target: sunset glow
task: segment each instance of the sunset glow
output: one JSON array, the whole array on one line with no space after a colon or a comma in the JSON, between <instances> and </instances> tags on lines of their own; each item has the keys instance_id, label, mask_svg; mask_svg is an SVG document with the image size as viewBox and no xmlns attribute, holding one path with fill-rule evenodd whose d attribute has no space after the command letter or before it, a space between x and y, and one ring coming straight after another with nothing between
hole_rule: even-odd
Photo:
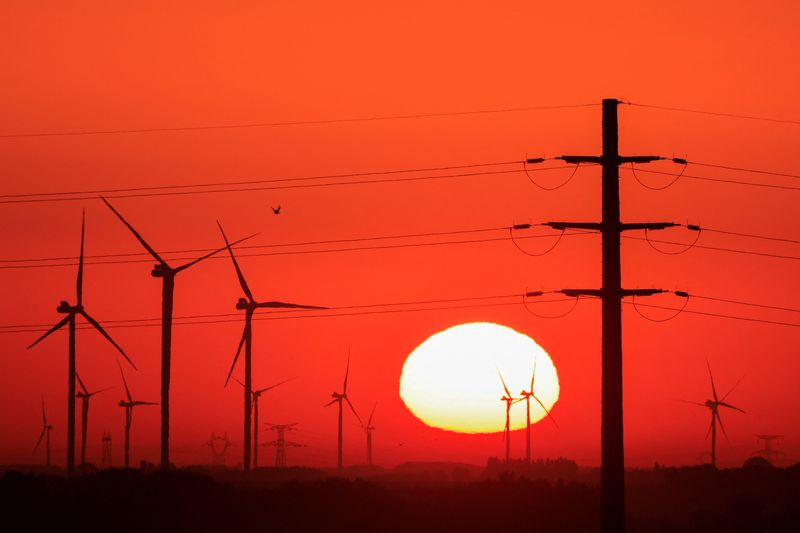
<instances>
[{"instance_id":1,"label":"sunset glow","mask_svg":"<svg viewBox=\"0 0 800 533\"><path fill-rule=\"evenodd\" d=\"M485 433L502 431L505 420L505 406L500 400L504 393L498 371L502 374L511 394L518 398L521 390L529 388L535 358L536 362L535 393L550 411L558 399L560 389L556 369L546 351L531 338L508 327L492 323L481 322L457 325L433 335L417 347L406 360L400 382L400 396L413 414L430 426L462 433ZM519 403L511 409L511 429L521 429L526 425L524 403ZM546 415L542 407L531 405L531 422L540 420Z\"/></svg>"}]
</instances>

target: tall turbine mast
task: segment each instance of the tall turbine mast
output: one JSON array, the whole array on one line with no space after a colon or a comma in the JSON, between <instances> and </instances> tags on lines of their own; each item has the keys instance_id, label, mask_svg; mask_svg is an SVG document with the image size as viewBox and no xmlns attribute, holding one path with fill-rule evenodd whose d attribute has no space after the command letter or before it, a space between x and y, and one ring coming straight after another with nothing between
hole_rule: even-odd
<instances>
[{"instance_id":1,"label":"tall turbine mast","mask_svg":"<svg viewBox=\"0 0 800 533\"><path fill-rule=\"evenodd\" d=\"M337 459L337 468L340 474L343 469L343 402L346 402L362 427L363 423L347 395L347 389L349 374L350 355L348 351L346 371L344 379L342 393L332 392L332 399L325 407L338 403L338 436Z\"/></svg>"},{"instance_id":2,"label":"tall turbine mast","mask_svg":"<svg viewBox=\"0 0 800 533\"><path fill-rule=\"evenodd\" d=\"M536 395L534 391L536 370L537 366L537 359L534 355L534 364L530 384L530 390L521 390L520 394L526 403L526 461L530 464L532 459L531 452L531 429L530 406L530 401L532 397L540 406L545 411L546 415L553 423L557 428L558 425L550 412L543 403Z\"/></svg>"},{"instance_id":3,"label":"tall turbine mast","mask_svg":"<svg viewBox=\"0 0 800 533\"><path fill-rule=\"evenodd\" d=\"M236 304L236 308L245 312L245 323L242 335L238 347L225 383L226 386L238 360L243 345L245 349L244 396L244 434L243 467L244 471L249 471L251 467L251 448L252 440L251 436L252 424L251 420L252 412L252 320L255 310L261 308L325 309L324 307L312 306L281 302L277 301L263 302L256 301L239 266L226 235L220 223L217 222L233 264L242 290L247 298L239 298Z\"/></svg>"},{"instance_id":4,"label":"tall turbine mast","mask_svg":"<svg viewBox=\"0 0 800 533\"><path fill-rule=\"evenodd\" d=\"M160 465L161 469L168 469L170 465L169 456L170 406L169 400L170 392L171 368L172 326L175 277L177 274L202 261L224 250L225 246L205 255L174 268L156 252L121 214L101 195L103 201L131 232L148 253L157 261L152 270L151 276L162 279L162 335L161 358L161 442ZM252 235L233 243L236 244L251 238L255 235Z\"/></svg>"},{"instance_id":5,"label":"tall turbine mast","mask_svg":"<svg viewBox=\"0 0 800 533\"><path fill-rule=\"evenodd\" d=\"M76 287L76 305L71 305L65 301L61 301L56 311L66 316L27 348L31 348L36 345L51 334L68 324L69 338L68 373L67 460L66 474L69 478L73 473L75 461L75 418L76 378L76 353L75 340L76 318L79 314L95 329L113 345L135 370L135 365L95 319L86 312L83 305L83 275L84 253L85 216L85 210L82 216L80 253Z\"/></svg>"},{"instance_id":6,"label":"tall turbine mast","mask_svg":"<svg viewBox=\"0 0 800 533\"><path fill-rule=\"evenodd\" d=\"M124 454L124 466L127 470L130 466L129 458L130 454L130 434L132 419L133 409L138 406L145 405L157 405L157 402L135 401L133 398L128 387L121 365L119 368L123 382L127 400L120 400L118 404L121 407L125 408L125 431Z\"/></svg>"}]
</instances>

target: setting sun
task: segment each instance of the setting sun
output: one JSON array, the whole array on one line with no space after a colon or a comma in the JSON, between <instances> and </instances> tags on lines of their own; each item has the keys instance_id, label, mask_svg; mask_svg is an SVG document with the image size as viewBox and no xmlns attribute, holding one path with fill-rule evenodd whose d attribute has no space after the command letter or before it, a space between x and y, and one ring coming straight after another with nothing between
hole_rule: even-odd
<instances>
[{"instance_id":1,"label":"setting sun","mask_svg":"<svg viewBox=\"0 0 800 533\"><path fill-rule=\"evenodd\" d=\"M451 327L428 338L411 353L405 362L400 382L400 396L413 414L429 426L464 433L485 433L502 431L505 421L505 404L501 401L504 391L498 372L502 375L512 396L519 397L522 390L529 390L535 359L536 363L535 393L549 411L559 397L559 383L556 370L548 353L529 337L508 327L492 323L469 323ZM511 408L511 430L525 427L525 404L521 403ZM531 422L540 420L546 415L543 409L531 402Z\"/></svg>"}]
</instances>

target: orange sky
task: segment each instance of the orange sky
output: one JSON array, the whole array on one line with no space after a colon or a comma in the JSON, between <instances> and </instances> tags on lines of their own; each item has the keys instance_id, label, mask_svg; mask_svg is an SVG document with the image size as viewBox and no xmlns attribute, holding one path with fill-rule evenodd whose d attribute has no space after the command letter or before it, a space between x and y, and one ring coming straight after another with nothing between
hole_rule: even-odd
<instances>
[{"instance_id":1,"label":"orange sky","mask_svg":"<svg viewBox=\"0 0 800 533\"><path fill-rule=\"evenodd\" d=\"M3 3L1 134L314 120L587 103L611 97L642 103L800 120L796 2L729 2L724 10L691 2L630 2L600 8L595 2L555 3L515 2L490 10L481 2L324 3L304 2L193 2L190 9L141 2L134 8L98 2ZM585 108L401 120L164 133L0 139L3 195L259 179L481 163L600 151L600 108ZM309 446L290 453L289 461L328 467L335 463L335 411L321 407L340 383L348 346L352 351L351 398L363 413L377 400L375 458L380 465L415 460L483 461L502 452L501 435L458 435L427 428L405 409L397 394L400 370L407 354L434 332L467 321L493 321L528 334L549 352L560 373L562 395L555 409L561 428L537 425L534 455L571 457L586 465L599 463L600 303L586 300L562 320L541 320L519 306L255 322L255 386L300 376L262 401L262 420L301 423L293 438ZM549 220L596 220L599 215L599 170L586 168L565 188L548 194L519 174L325 188L121 199L113 202L159 251L220 246L216 218L235 236L260 231L254 245L493 227ZM694 463L706 447L707 411L673 399L705 400L709 392L704 363L708 356L723 391L747 374L731 400L748 414L723 413L732 446L720 441L719 462L736 465L756 448L754 432L786 433L782 447L794 461L798 456L796 329L685 314L665 324L648 322L624 306L626 457L629 465ZM245 258L241 262L257 297L331 306L478 296L599 285L599 237L567 237L546 257L527 257L510 242ZM797 173L798 126L620 106L620 146L622 153L653 153L719 164ZM241 452L241 396L237 387L221 388L240 334L240 323L176 326L173 367L173 459L180 464L209 459L203 443L212 430L235 440L232 460ZM792 307L799 285L795 261L695 249L678 256L660 255L641 241L622 240L624 285L686 290L703 295ZM735 231L793 238L800 229L794 208L800 193L683 179L661 193L643 189L624 168L621 173L622 217L629 221L673 221ZM0 462L27 462L39 432L38 401L45 393L55 431L55 459L63 464L66 424L66 333L26 351L38 333L0 333L0 407ZM82 207L87 209L87 255L140 252L129 233L98 200L0 204L1 260L76 255ZM150 263L86 266L86 306L99 321L159 316L160 283L149 276ZM0 324L55 324L58 300L73 299L75 266L0 270L3 301ZM122 394L113 351L89 330L78 335L78 369L90 388L117 387L93 400L89 457L98 462L102 430L114 433L116 462L121 461L123 414L115 404ZM232 312L239 291L229 260L213 260L177 277L175 316ZM141 368L128 379L136 396L158 401L159 328L108 329ZM135 412L133 459L157 460L158 409ZM699 244L800 256L795 245L703 234ZM692 299L687 309L799 322L792 314ZM688 174L796 185L796 181L689 166ZM364 462L363 433L347 421L345 462ZM535 175L553 186L567 175L562 170ZM551 241L531 239L522 246L543 251ZM693 236L676 229L662 236L688 242ZM674 297L659 295L646 303L675 305ZM660 176L641 174L652 186L666 183ZM673 172L676 165L660 162L651 169ZM281 217L272 216L269 205L283 205ZM513 452L525 453L520 431ZM540 312L559 314L562 302ZM261 450L262 465L274 456Z\"/></svg>"}]
</instances>

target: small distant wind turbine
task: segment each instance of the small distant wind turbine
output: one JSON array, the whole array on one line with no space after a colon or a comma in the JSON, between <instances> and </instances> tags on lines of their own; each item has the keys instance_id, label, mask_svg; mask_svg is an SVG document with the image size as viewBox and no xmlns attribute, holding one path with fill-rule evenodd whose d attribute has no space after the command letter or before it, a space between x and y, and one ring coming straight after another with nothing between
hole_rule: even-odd
<instances>
[{"instance_id":1,"label":"small distant wind turbine","mask_svg":"<svg viewBox=\"0 0 800 533\"><path fill-rule=\"evenodd\" d=\"M514 398L509 391L501 374L498 369L498 375L500 378L505 394L501 399L506 405L506 420L504 433L505 443L505 462L510 463L510 412L511 406L521 400L523 398Z\"/></svg>"},{"instance_id":2,"label":"small distant wind turbine","mask_svg":"<svg viewBox=\"0 0 800 533\"><path fill-rule=\"evenodd\" d=\"M134 401L128 387L121 365L120 370L127 398L127 402L123 400L119 401L118 405L125 408L125 432L124 455L124 468L129 468L130 434L132 419L133 408L137 406L146 405L158 405L156 402Z\"/></svg>"},{"instance_id":3,"label":"small distant wind turbine","mask_svg":"<svg viewBox=\"0 0 800 533\"><path fill-rule=\"evenodd\" d=\"M75 454L75 424L76 366L75 331L76 319L79 314L86 320L117 349L135 370L135 366L125 353L106 332L97 321L90 316L84 309L82 298L84 253L85 217L85 211L82 217L80 253L76 286L77 302L74 306L65 301L61 301L56 311L67 316L54 326L27 348L31 348L54 332L68 324L69 338L68 369L68 384L67 451L67 477L71 476L74 470Z\"/></svg>"},{"instance_id":4,"label":"small distant wind turbine","mask_svg":"<svg viewBox=\"0 0 800 533\"><path fill-rule=\"evenodd\" d=\"M526 460L529 464L531 461L531 430L530 407L530 401L532 397L542 408L548 417L557 428L559 426L543 403L534 393L534 387L537 362L536 356L534 356L534 365L530 385L530 391L523 390L519 393L526 403L526 436L527 440L526 445Z\"/></svg>"},{"instance_id":5,"label":"small distant wind turbine","mask_svg":"<svg viewBox=\"0 0 800 533\"><path fill-rule=\"evenodd\" d=\"M347 365L343 385L343 389L342 393L333 392L331 396L334 397L325 407L338 403L338 438L337 465L338 471L341 472L343 468L342 456L343 440L343 402L346 402L362 427L363 423L347 395L347 388L349 372L350 357L348 353Z\"/></svg>"},{"instance_id":6,"label":"small distant wind turbine","mask_svg":"<svg viewBox=\"0 0 800 533\"><path fill-rule=\"evenodd\" d=\"M720 399L718 398L712 373L708 359L707 364L711 385L713 400L710 399L703 403L697 402L688 402L699 406L709 408L711 415L711 423L706 438L711 434L711 462L712 466L716 467L716 424L718 422L727 440L727 434L719 414L719 407L725 407L745 413L745 411L724 401L739 384L743 378L740 378L732 388Z\"/></svg>"},{"instance_id":7,"label":"small distant wind turbine","mask_svg":"<svg viewBox=\"0 0 800 533\"><path fill-rule=\"evenodd\" d=\"M54 427L48 424L47 422L44 399L42 395L42 412L43 424L42 431L33 450L34 455L44 438L46 442L46 466L51 466L51 458L50 433Z\"/></svg>"},{"instance_id":8,"label":"small distant wind turbine","mask_svg":"<svg viewBox=\"0 0 800 533\"><path fill-rule=\"evenodd\" d=\"M86 448L88 424L89 406L89 401L93 395L109 390L108 388L99 390L93 392L89 392L80 377L76 371L76 376L79 384L82 390L76 393L76 397L81 398L81 456L80 465L86 462L85 456Z\"/></svg>"},{"instance_id":9,"label":"small distant wind turbine","mask_svg":"<svg viewBox=\"0 0 800 533\"><path fill-rule=\"evenodd\" d=\"M259 424L259 400L261 395L266 392L288 382L296 378L291 378L261 389L252 390L253 414L253 467L254 469L258 468L258 456L259 450L258 446ZM233 379L244 388L245 384L235 378Z\"/></svg>"},{"instance_id":10,"label":"small distant wind turbine","mask_svg":"<svg viewBox=\"0 0 800 533\"><path fill-rule=\"evenodd\" d=\"M372 426L372 422L377 403L374 405L367 422L366 425L362 425L366 435L367 455L368 466L372 466L372 433L376 428Z\"/></svg>"},{"instance_id":11,"label":"small distant wind turbine","mask_svg":"<svg viewBox=\"0 0 800 533\"><path fill-rule=\"evenodd\" d=\"M170 464L169 457L169 438L170 418L169 403L171 370L173 305L174 297L175 278L177 274L214 255L225 250L225 246L205 255L176 267L173 267L156 252L132 226L105 198L101 196L102 200L130 231L144 248L157 262L151 272L151 277L162 278L162 304L161 369L161 440L160 465L162 469L168 469ZM256 235L252 235L232 243L236 244L251 238Z\"/></svg>"},{"instance_id":12,"label":"small distant wind turbine","mask_svg":"<svg viewBox=\"0 0 800 533\"><path fill-rule=\"evenodd\" d=\"M243 469L248 472L251 467L251 446L252 442L251 433L252 379L252 320L255 310L261 308L325 309L322 307L302 305L275 301L261 302L256 301L249 287L234 255L230 244L220 223L217 222L234 266L242 290L247 298L239 298L236 304L236 308L245 311L245 323L242 336L225 383L227 385L237 362L243 346L245 347L244 396L244 432Z\"/></svg>"}]
</instances>

